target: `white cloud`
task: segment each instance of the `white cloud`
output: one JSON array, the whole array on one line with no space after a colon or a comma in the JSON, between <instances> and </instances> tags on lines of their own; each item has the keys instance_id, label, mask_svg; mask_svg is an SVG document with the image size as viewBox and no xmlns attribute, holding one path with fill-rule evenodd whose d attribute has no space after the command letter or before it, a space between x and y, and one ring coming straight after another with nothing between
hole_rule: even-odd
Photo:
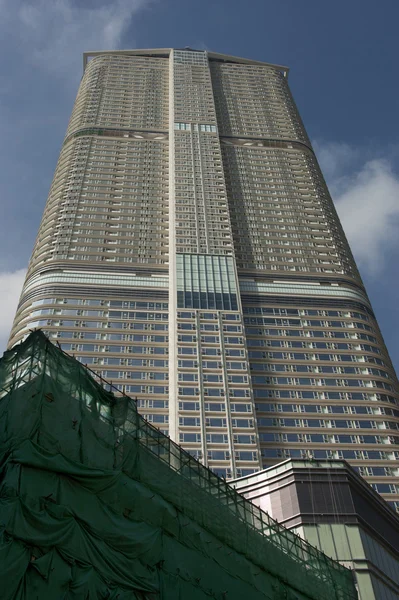
<instances>
[{"instance_id":1,"label":"white cloud","mask_svg":"<svg viewBox=\"0 0 399 600\"><path fill-rule=\"evenodd\" d=\"M399 179L394 173L388 160L380 159L367 162L358 173L348 180L347 189L338 196L335 201L339 215L355 256L360 266L368 269L371 274L376 273L385 267L385 257L387 252L398 246L399 204Z\"/></svg>"},{"instance_id":2,"label":"white cloud","mask_svg":"<svg viewBox=\"0 0 399 600\"><path fill-rule=\"evenodd\" d=\"M397 231L399 223L399 177L394 171L391 160L387 158L370 159L370 149L355 148L346 144L326 144L316 143L314 145L344 229L360 269L374 275L387 267L386 260L388 253L399 247Z\"/></svg>"},{"instance_id":3,"label":"white cloud","mask_svg":"<svg viewBox=\"0 0 399 600\"><path fill-rule=\"evenodd\" d=\"M154 0L97 0L90 4L85 4L80 0L13 0L13 2L2 2L2 24L0 28L7 32L14 31L19 43L26 53L26 59L35 65L53 73L65 76L66 71L76 75L76 66L81 64L81 56L83 51L93 50L114 49L120 46L122 37L129 26L132 18L140 10L152 4Z\"/></svg>"},{"instance_id":4,"label":"white cloud","mask_svg":"<svg viewBox=\"0 0 399 600\"><path fill-rule=\"evenodd\" d=\"M361 154L360 150L353 147L345 143L336 143L332 142L328 143L321 143L314 141L313 146L326 179L328 179L341 176L343 172L357 160Z\"/></svg>"},{"instance_id":5,"label":"white cloud","mask_svg":"<svg viewBox=\"0 0 399 600\"><path fill-rule=\"evenodd\" d=\"M26 269L21 269L14 272L0 272L0 309L1 313L0 330L0 355L6 348L8 340L22 288L26 273Z\"/></svg>"}]
</instances>

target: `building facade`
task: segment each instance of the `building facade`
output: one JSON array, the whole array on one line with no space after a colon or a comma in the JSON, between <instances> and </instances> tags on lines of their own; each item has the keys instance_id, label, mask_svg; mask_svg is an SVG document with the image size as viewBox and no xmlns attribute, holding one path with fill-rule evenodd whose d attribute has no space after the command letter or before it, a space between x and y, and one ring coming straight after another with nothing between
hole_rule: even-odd
<instances>
[{"instance_id":1,"label":"building facade","mask_svg":"<svg viewBox=\"0 0 399 600\"><path fill-rule=\"evenodd\" d=\"M231 481L231 485L242 495L261 508L281 524L353 571L359 600L397 600L399 596L399 515L394 513L374 490L343 460L317 461L290 459L277 465L245 477Z\"/></svg>"},{"instance_id":2,"label":"building facade","mask_svg":"<svg viewBox=\"0 0 399 600\"><path fill-rule=\"evenodd\" d=\"M84 73L53 180L11 334L10 346L24 338L31 329L42 328L49 337L127 394L137 397L141 413L206 465L227 478L245 476L287 458L346 459L395 507L399 508L399 385L374 315L309 140L288 87L288 68L209 52L189 50L159 49L87 53L84 57Z\"/></svg>"}]
</instances>

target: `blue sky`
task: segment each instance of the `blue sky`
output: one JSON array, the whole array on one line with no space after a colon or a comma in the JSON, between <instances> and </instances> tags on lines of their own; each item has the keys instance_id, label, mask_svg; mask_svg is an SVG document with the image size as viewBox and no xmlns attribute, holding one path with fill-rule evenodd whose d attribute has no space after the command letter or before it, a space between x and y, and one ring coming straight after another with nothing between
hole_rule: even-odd
<instances>
[{"instance_id":1,"label":"blue sky","mask_svg":"<svg viewBox=\"0 0 399 600\"><path fill-rule=\"evenodd\" d=\"M290 66L290 85L308 132L312 140L356 258L394 363L399 367L399 347L397 340L399 329L399 285L396 266L399 248L399 166L398 105L399 85L397 75L399 2L395 0L336 0L332 2L311 0L108 0L0 0L1 19L0 26L0 197L1 201L0 240L0 302L6 316L0 324L0 351L4 349L26 269L82 71L82 51L118 48L191 46Z\"/></svg>"}]
</instances>

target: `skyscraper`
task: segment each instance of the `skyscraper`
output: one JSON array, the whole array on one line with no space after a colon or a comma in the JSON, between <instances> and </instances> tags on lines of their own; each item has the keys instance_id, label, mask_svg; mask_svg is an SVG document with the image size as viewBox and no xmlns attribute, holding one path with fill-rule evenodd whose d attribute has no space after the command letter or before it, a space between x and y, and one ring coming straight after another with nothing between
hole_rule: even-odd
<instances>
[{"instance_id":1,"label":"skyscraper","mask_svg":"<svg viewBox=\"0 0 399 600\"><path fill-rule=\"evenodd\" d=\"M30 329L39 327L71 353L128 394L137 397L141 413L216 472L229 478L248 474L287 458L346 458L394 507L399 508L399 385L369 301L313 151L290 92L285 67L204 51L160 49L85 53L84 73L47 201L10 338L10 346L25 337Z\"/></svg>"}]
</instances>

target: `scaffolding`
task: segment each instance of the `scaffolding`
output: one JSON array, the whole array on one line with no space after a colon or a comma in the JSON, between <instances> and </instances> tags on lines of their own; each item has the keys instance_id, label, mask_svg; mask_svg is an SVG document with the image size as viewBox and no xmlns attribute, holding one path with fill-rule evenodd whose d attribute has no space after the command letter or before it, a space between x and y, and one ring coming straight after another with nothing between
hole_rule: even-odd
<instances>
[{"instance_id":1,"label":"scaffolding","mask_svg":"<svg viewBox=\"0 0 399 600\"><path fill-rule=\"evenodd\" d=\"M24 342L5 353L0 365L0 581L5 582L4 600L58 599L183 600L214 598L220 600L258 599L317 600L355 600L357 596L351 572L272 519L140 416L134 400L124 395L116 396L110 384L96 380L86 367L52 344L41 331L34 331Z\"/></svg>"}]
</instances>

